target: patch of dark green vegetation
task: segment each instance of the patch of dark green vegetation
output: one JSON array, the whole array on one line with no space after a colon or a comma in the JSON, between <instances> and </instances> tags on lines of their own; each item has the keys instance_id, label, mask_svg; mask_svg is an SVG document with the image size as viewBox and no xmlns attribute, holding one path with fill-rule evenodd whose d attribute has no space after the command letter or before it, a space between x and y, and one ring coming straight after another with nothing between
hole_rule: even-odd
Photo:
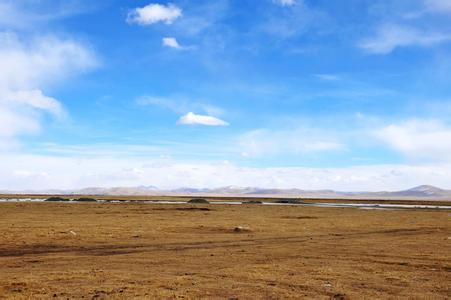
<instances>
[{"instance_id":1,"label":"patch of dark green vegetation","mask_svg":"<svg viewBox=\"0 0 451 300\"><path fill-rule=\"evenodd\" d=\"M71 200L69 199L68 199L60 197L51 197L49 198L48 198L44 201L49 202L67 202Z\"/></svg>"},{"instance_id":2,"label":"patch of dark green vegetation","mask_svg":"<svg viewBox=\"0 0 451 300\"><path fill-rule=\"evenodd\" d=\"M252 200L248 201L242 202L242 204L263 204L263 202L258 200Z\"/></svg>"},{"instance_id":3,"label":"patch of dark green vegetation","mask_svg":"<svg viewBox=\"0 0 451 300\"><path fill-rule=\"evenodd\" d=\"M194 198L188 201L189 204L209 204L209 201L205 200L207 199L199 198Z\"/></svg>"},{"instance_id":4,"label":"patch of dark green vegetation","mask_svg":"<svg viewBox=\"0 0 451 300\"><path fill-rule=\"evenodd\" d=\"M82 198L75 199L72 201L81 202L97 202L97 200L93 198L82 197Z\"/></svg>"},{"instance_id":5,"label":"patch of dark green vegetation","mask_svg":"<svg viewBox=\"0 0 451 300\"><path fill-rule=\"evenodd\" d=\"M279 199L281 200L276 200L275 203L288 204L302 204L303 202L301 200L297 199Z\"/></svg>"}]
</instances>

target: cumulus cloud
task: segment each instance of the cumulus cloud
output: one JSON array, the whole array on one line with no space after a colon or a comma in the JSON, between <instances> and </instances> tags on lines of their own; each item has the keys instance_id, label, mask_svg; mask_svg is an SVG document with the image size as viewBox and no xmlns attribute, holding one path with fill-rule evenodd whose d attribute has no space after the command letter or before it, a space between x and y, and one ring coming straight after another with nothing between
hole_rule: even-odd
<instances>
[{"instance_id":1,"label":"cumulus cloud","mask_svg":"<svg viewBox=\"0 0 451 300\"><path fill-rule=\"evenodd\" d=\"M198 115L191 112L189 112L178 119L177 124L180 125L195 125L216 126L228 126L229 124L227 122L215 117L206 115Z\"/></svg>"},{"instance_id":2,"label":"cumulus cloud","mask_svg":"<svg viewBox=\"0 0 451 300\"><path fill-rule=\"evenodd\" d=\"M376 35L362 41L359 45L359 47L372 54L387 54L399 47L407 47L411 46L428 47L443 43L451 40L451 35L438 32L426 32L415 28L391 24L383 24L377 31Z\"/></svg>"},{"instance_id":3,"label":"cumulus cloud","mask_svg":"<svg viewBox=\"0 0 451 300\"><path fill-rule=\"evenodd\" d=\"M408 157L416 159L426 159L434 161L451 161L451 127L447 126L440 121L432 120L411 120L396 124L392 124L374 131L375 136L396 151Z\"/></svg>"},{"instance_id":4,"label":"cumulus cloud","mask_svg":"<svg viewBox=\"0 0 451 300\"><path fill-rule=\"evenodd\" d=\"M181 45L180 45L176 39L177 38L171 37L164 37L162 40L162 42L163 46L176 49L182 49Z\"/></svg>"},{"instance_id":5,"label":"cumulus cloud","mask_svg":"<svg viewBox=\"0 0 451 300\"><path fill-rule=\"evenodd\" d=\"M296 0L273 0L273 2L279 5L284 6L291 6L295 4L296 4Z\"/></svg>"},{"instance_id":6,"label":"cumulus cloud","mask_svg":"<svg viewBox=\"0 0 451 300\"><path fill-rule=\"evenodd\" d=\"M49 36L43 36L31 38L26 41L21 40L16 34L9 32L0 34L0 64L1 68L0 77L0 140L3 144L12 143L16 136L23 134L38 132L41 127L40 122L42 114L49 114L59 118L64 117L64 109L58 100L44 94L43 89L49 85L65 79L73 74L93 68L97 65L97 59L89 48L77 42L69 40L63 40Z\"/></svg>"},{"instance_id":7,"label":"cumulus cloud","mask_svg":"<svg viewBox=\"0 0 451 300\"><path fill-rule=\"evenodd\" d=\"M127 17L127 22L131 23L135 23L141 25L149 25L154 24L159 22L163 22L168 25L173 23L176 19L182 16L182 10L174 4L165 5L153 3L140 8L136 8L130 12Z\"/></svg>"}]
</instances>

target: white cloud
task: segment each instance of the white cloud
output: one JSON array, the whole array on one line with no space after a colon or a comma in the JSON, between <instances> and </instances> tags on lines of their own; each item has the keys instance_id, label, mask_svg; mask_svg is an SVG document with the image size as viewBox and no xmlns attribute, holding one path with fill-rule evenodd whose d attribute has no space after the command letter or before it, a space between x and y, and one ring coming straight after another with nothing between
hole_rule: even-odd
<instances>
[{"instance_id":1,"label":"white cloud","mask_svg":"<svg viewBox=\"0 0 451 300\"><path fill-rule=\"evenodd\" d=\"M91 50L86 46L71 40L63 40L50 36L41 36L29 38L22 40L15 34L10 32L4 33L0 33L0 64L2 67L2 72L0 72L0 87L12 89L36 89L48 84L58 82L66 78L74 73L81 72L91 69L97 65L97 59Z\"/></svg>"},{"instance_id":2,"label":"white cloud","mask_svg":"<svg viewBox=\"0 0 451 300\"><path fill-rule=\"evenodd\" d=\"M297 155L316 152L339 151L345 149L345 146L334 137L329 134L317 130L300 128L301 129L285 130L272 130L260 129L251 131L244 134L239 138L239 144L244 156L284 155L291 154Z\"/></svg>"},{"instance_id":3,"label":"white cloud","mask_svg":"<svg viewBox=\"0 0 451 300\"><path fill-rule=\"evenodd\" d=\"M177 38L171 37L164 37L162 40L162 44L167 47L177 49L182 49L182 48L176 39Z\"/></svg>"},{"instance_id":4,"label":"white cloud","mask_svg":"<svg viewBox=\"0 0 451 300\"><path fill-rule=\"evenodd\" d=\"M297 167L275 168L242 167L226 162L209 162L201 161L187 162L164 159L155 159L143 157L128 157L124 156L115 158L102 156L87 158L65 156L31 155L18 154L4 155L0 154L0 159L2 163L0 170L0 189L45 189L62 188L67 189L94 186L128 186L151 185L161 188L194 187L215 187L232 185L241 186L256 186L268 188L334 189L347 191L376 190L399 190L426 183L445 188L451 188L451 165L443 164L415 165L411 166L401 165L377 165L334 168L301 168Z\"/></svg>"},{"instance_id":5,"label":"white cloud","mask_svg":"<svg viewBox=\"0 0 451 300\"><path fill-rule=\"evenodd\" d=\"M216 126L227 126L230 124L218 118L212 116L204 115L198 115L191 112L190 112L178 119L177 124L182 125L195 125Z\"/></svg>"},{"instance_id":6,"label":"white cloud","mask_svg":"<svg viewBox=\"0 0 451 300\"><path fill-rule=\"evenodd\" d=\"M130 23L135 23L141 25L148 25L160 22L164 22L166 24L171 24L178 18L182 16L182 10L174 4L170 4L166 5L152 3L148 5L141 8L137 8L130 12L127 17L127 21Z\"/></svg>"},{"instance_id":7,"label":"white cloud","mask_svg":"<svg viewBox=\"0 0 451 300\"><path fill-rule=\"evenodd\" d=\"M376 36L363 40L359 45L359 47L372 54L387 54L399 47L417 46L424 47L430 47L444 42L451 41L451 34L446 34L438 32L427 32L414 28L391 24L383 24L377 31Z\"/></svg>"},{"instance_id":8,"label":"white cloud","mask_svg":"<svg viewBox=\"0 0 451 300\"><path fill-rule=\"evenodd\" d=\"M279 5L284 6L291 6L296 4L296 0L273 0L273 2Z\"/></svg>"},{"instance_id":9,"label":"white cloud","mask_svg":"<svg viewBox=\"0 0 451 300\"><path fill-rule=\"evenodd\" d=\"M95 56L88 48L79 43L69 40L63 40L50 36L30 38L25 42L20 39L15 33L0 33L0 64L1 68L0 77L0 142L4 144L13 143L18 135L39 132L41 115L47 113L59 118L64 117L64 109L58 100L45 95L43 91L47 86L61 81L76 73L91 69L98 64Z\"/></svg>"},{"instance_id":10,"label":"white cloud","mask_svg":"<svg viewBox=\"0 0 451 300\"><path fill-rule=\"evenodd\" d=\"M36 109L40 110L47 111L55 116L60 117L63 115L63 109L60 103L55 99L44 95L41 90L20 90L15 92L7 91L0 95L3 102L7 102L11 104L14 104L26 106Z\"/></svg>"},{"instance_id":11,"label":"white cloud","mask_svg":"<svg viewBox=\"0 0 451 300\"><path fill-rule=\"evenodd\" d=\"M397 124L393 124L374 131L374 135L393 149L408 157L416 159L425 159L433 161L451 161L451 128L440 122L435 120L411 120Z\"/></svg>"}]
</instances>

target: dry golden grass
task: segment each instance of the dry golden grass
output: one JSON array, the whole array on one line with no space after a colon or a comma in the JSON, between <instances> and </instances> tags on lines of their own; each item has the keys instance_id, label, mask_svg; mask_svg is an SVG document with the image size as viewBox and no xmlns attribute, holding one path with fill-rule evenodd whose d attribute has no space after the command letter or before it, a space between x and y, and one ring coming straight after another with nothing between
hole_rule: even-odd
<instances>
[{"instance_id":1,"label":"dry golden grass","mask_svg":"<svg viewBox=\"0 0 451 300\"><path fill-rule=\"evenodd\" d=\"M235 298L244 299L309 297L314 298L348 297L352 299L373 298L451 298L451 224L449 211L363 210L348 208L323 208L290 206L232 205L170 205L113 203L1 203L0 211L0 297L11 298L83 297L118 298Z\"/></svg>"}]
</instances>

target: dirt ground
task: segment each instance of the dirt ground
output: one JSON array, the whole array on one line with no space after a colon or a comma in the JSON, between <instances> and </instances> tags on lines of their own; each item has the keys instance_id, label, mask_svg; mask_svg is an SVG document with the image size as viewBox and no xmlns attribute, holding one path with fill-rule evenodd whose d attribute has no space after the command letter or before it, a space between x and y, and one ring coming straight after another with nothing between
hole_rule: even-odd
<instances>
[{"instance_id":1,"label":"dirt ground","mask_svg":"<svg viewBox=\"0 0 451 300\"><path fill-rule=\"evenodd\" d=\"M262 299L311 298L320 299L407 298L450 299L451 292L451 211L393 210L365 210L350 208L328 208L285 206L238 205L171 205L127 203L0 203L0 298L187 298Z\"/></svg>"}]
</instances>

